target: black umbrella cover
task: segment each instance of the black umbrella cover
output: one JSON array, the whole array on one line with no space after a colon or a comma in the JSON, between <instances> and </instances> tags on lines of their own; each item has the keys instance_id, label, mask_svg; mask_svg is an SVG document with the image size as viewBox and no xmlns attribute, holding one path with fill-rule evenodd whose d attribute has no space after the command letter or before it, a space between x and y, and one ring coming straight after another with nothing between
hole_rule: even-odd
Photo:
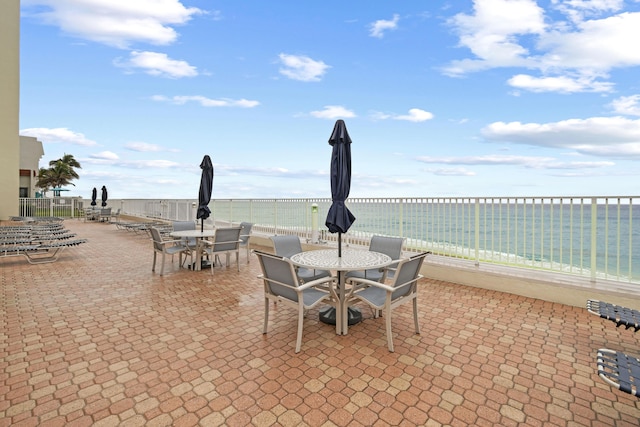
<instances>
[{"instance_id":1,"label":"black umbrella cover","mask_svg":"<svg viewBox=\"0 0 640 427\"><path fill-rule=\"evenodd\" d=\"M91 206L96 206L97 193L97 189L94 187L92 191L92 197Z\"/></svg>"},{"instance_id":2,"label":"black umbrella cover","mask_svg":"<svg viewBox=\"0 0 640 427\"><path fill-rule=\"evenodd\" d=\"M108 194L107 191L106 186L103 186L101 190L101 197L102 203L101 201L101 206L104 207L107 205Z\"/></svg>"},{"instance_id":3,"label":"black umbrella cover","mask_svg":"<svg viewBox=\"0 0 640 427\"><path fill-rule=\"evenodd\" d=\"M349 195L351 182L351 140L343 120L337 120L328 144L332 145L331 168L330 175L332 198L332 204L329 210L325 224L331 233L346 233L356 219L345 205L345 201Z\"/></svg>"},{"instance_id":4,"label":"black umbrella cover","mask_svg":"<svg viewBox=\"0 0 640 427\"><path fill-rule=\"evenodd\" d=\"M200 167L202 170L199 194L199 203L197 213L197 219L205 220L210 217L211 212L208 206L210 202L212 193L214 172L211 160L209 156L205 155L201 163Z\"/></svg>"}]
</instances>

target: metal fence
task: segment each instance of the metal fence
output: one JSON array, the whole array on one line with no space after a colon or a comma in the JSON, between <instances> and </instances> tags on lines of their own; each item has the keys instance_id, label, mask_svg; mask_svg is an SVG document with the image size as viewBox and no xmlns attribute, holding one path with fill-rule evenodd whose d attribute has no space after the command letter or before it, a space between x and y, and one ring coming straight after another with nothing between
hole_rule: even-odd
<instances>
[{"instance_id":1,"label":"metal fence","mask_svg":"<svg viewBox=\"0 0 640 427\"><path fill-rule=\"evenodd\" d=\"M477 263L492 263L589 277L593 280L604 279L625 282L640 283L640 244L640 196L607 197L578 197L375 198L350 198L346 203L357 219L350 230L341 237L346 245L366 245L373 234L405 237L408 251L428 250L440 255L471 260ZM324 223L331 199L213 199L210 204L212 215L206 222L210 225L251 221L254 231L267 234L296 234L310 241L335 242L338 235L328 233ZM164 220L195 220L197 201L193 199L139 200L109 200L109 206L126 214ZM50 199L21 199L21 208L29 206L33 215L74 217L83 206L77 202Z\"/></svg>"}]
</instances>

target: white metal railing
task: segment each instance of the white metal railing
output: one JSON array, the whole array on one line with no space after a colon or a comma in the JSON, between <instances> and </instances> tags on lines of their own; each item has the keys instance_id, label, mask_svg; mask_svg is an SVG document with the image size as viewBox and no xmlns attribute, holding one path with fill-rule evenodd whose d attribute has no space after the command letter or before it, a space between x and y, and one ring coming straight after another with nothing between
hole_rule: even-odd
<instances>
[{"instance_id":1,"label":"white metal railing","mask_svg":"<svg viewBox=\"0 0 640 427\"><path fill-rule=\"evenodd\" d=\"M472 197L408 198L349 198L346 203L356 217L356 222L342 238L345 244L366 245L373 234L405 237L408 251L428 250L440 255L471 260L477 263L491 263L584 276L593 280L604 279L625 282L640 283L640 254L640 196L619 196L615 197L581 196L577 197ZM302 199L213 199L210 204L212 215L205 224L251 222L255 231L268 234L295 234L312 241L314 236L312 206L316 204L319 241L332 243L337 241L337 235L328 233L324 223L331 199ZM167 220L195 220L197 199L120 199L107 201L109 206L125 214ZM55 217L55 202L47 208L35 208L36 213L45 212ZM21 199L21 206L33 203L51 199Z\"/></svg>"},{"instance_id":2,"label":"white metal railing","mask_svg":"<svg viewBox=\"0 0 640 427\"><path fill-rule=\"evenodd\" d=\"M62 197L57 198L19 198L19 216L28 217L52 217L73 218L83 216L83 200L78 198Z\"/></svg>"}]
</instances>

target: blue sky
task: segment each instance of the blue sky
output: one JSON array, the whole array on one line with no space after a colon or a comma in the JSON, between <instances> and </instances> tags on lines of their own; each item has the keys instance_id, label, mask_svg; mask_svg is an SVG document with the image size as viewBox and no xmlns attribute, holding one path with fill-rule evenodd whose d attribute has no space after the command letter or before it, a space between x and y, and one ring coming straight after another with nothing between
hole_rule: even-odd
<instances>
[{"instance_id":1,"label":"blue sky","mask_svg":"<svg viewBox=\"0 0 640 427\"><path fill-rule=\"evenodd\" d=\"M197 198L201 159L208 153L215 166L213 198L330 197L329 171L331 148L327 142L337 118L345 120L352 141L352 197L380 197L637 195L640 166L640 0L511 0L366 2L320 1L110 0L22 0L20 133L41 139L45 153L40 166L69 153L81 162L80 178L66 195L90 197L92 188L106 185L112 198Z\"/></svg>"}]
</instances>

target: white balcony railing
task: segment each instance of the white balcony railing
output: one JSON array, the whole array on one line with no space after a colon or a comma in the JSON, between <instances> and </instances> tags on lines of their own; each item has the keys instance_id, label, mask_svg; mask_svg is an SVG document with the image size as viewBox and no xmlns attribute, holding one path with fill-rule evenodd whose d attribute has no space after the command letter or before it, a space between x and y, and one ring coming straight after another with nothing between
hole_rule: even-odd
<instances>
[{"instance_id":1,"label":"white balcony railing","mask_svg":"<svg viewBox=\"0 0 640 427\"><path fill-rule=\"evenodd\" d=\"M575 197L364 198L349 198L346 203L357 219L349 231L341 237L344 244L365 245L373 234L406 237L408 251L428 250L440 255L471 260L477 263L492 263L589 277L592 281L603 279L631 283L640 283L640 196L598 197ZM213 199L210 204L212 214L208 224L252 222L256 232L271 234L295 234L310 240L318 236L320 241L331 243L337 241L337 235L328 233L324 223L331 199ZM164 220L195 220L197 199L136 200L108 200L108 206L125 214ZM70 199L62 204L68 214L59 214L53 201L47 208L35 204L47 199L21 199L21 207L31 206L31 215L74 216L87 200ZM317 235L314 231L313 204L317 205Z\"/></svg>"}]
</instances>

